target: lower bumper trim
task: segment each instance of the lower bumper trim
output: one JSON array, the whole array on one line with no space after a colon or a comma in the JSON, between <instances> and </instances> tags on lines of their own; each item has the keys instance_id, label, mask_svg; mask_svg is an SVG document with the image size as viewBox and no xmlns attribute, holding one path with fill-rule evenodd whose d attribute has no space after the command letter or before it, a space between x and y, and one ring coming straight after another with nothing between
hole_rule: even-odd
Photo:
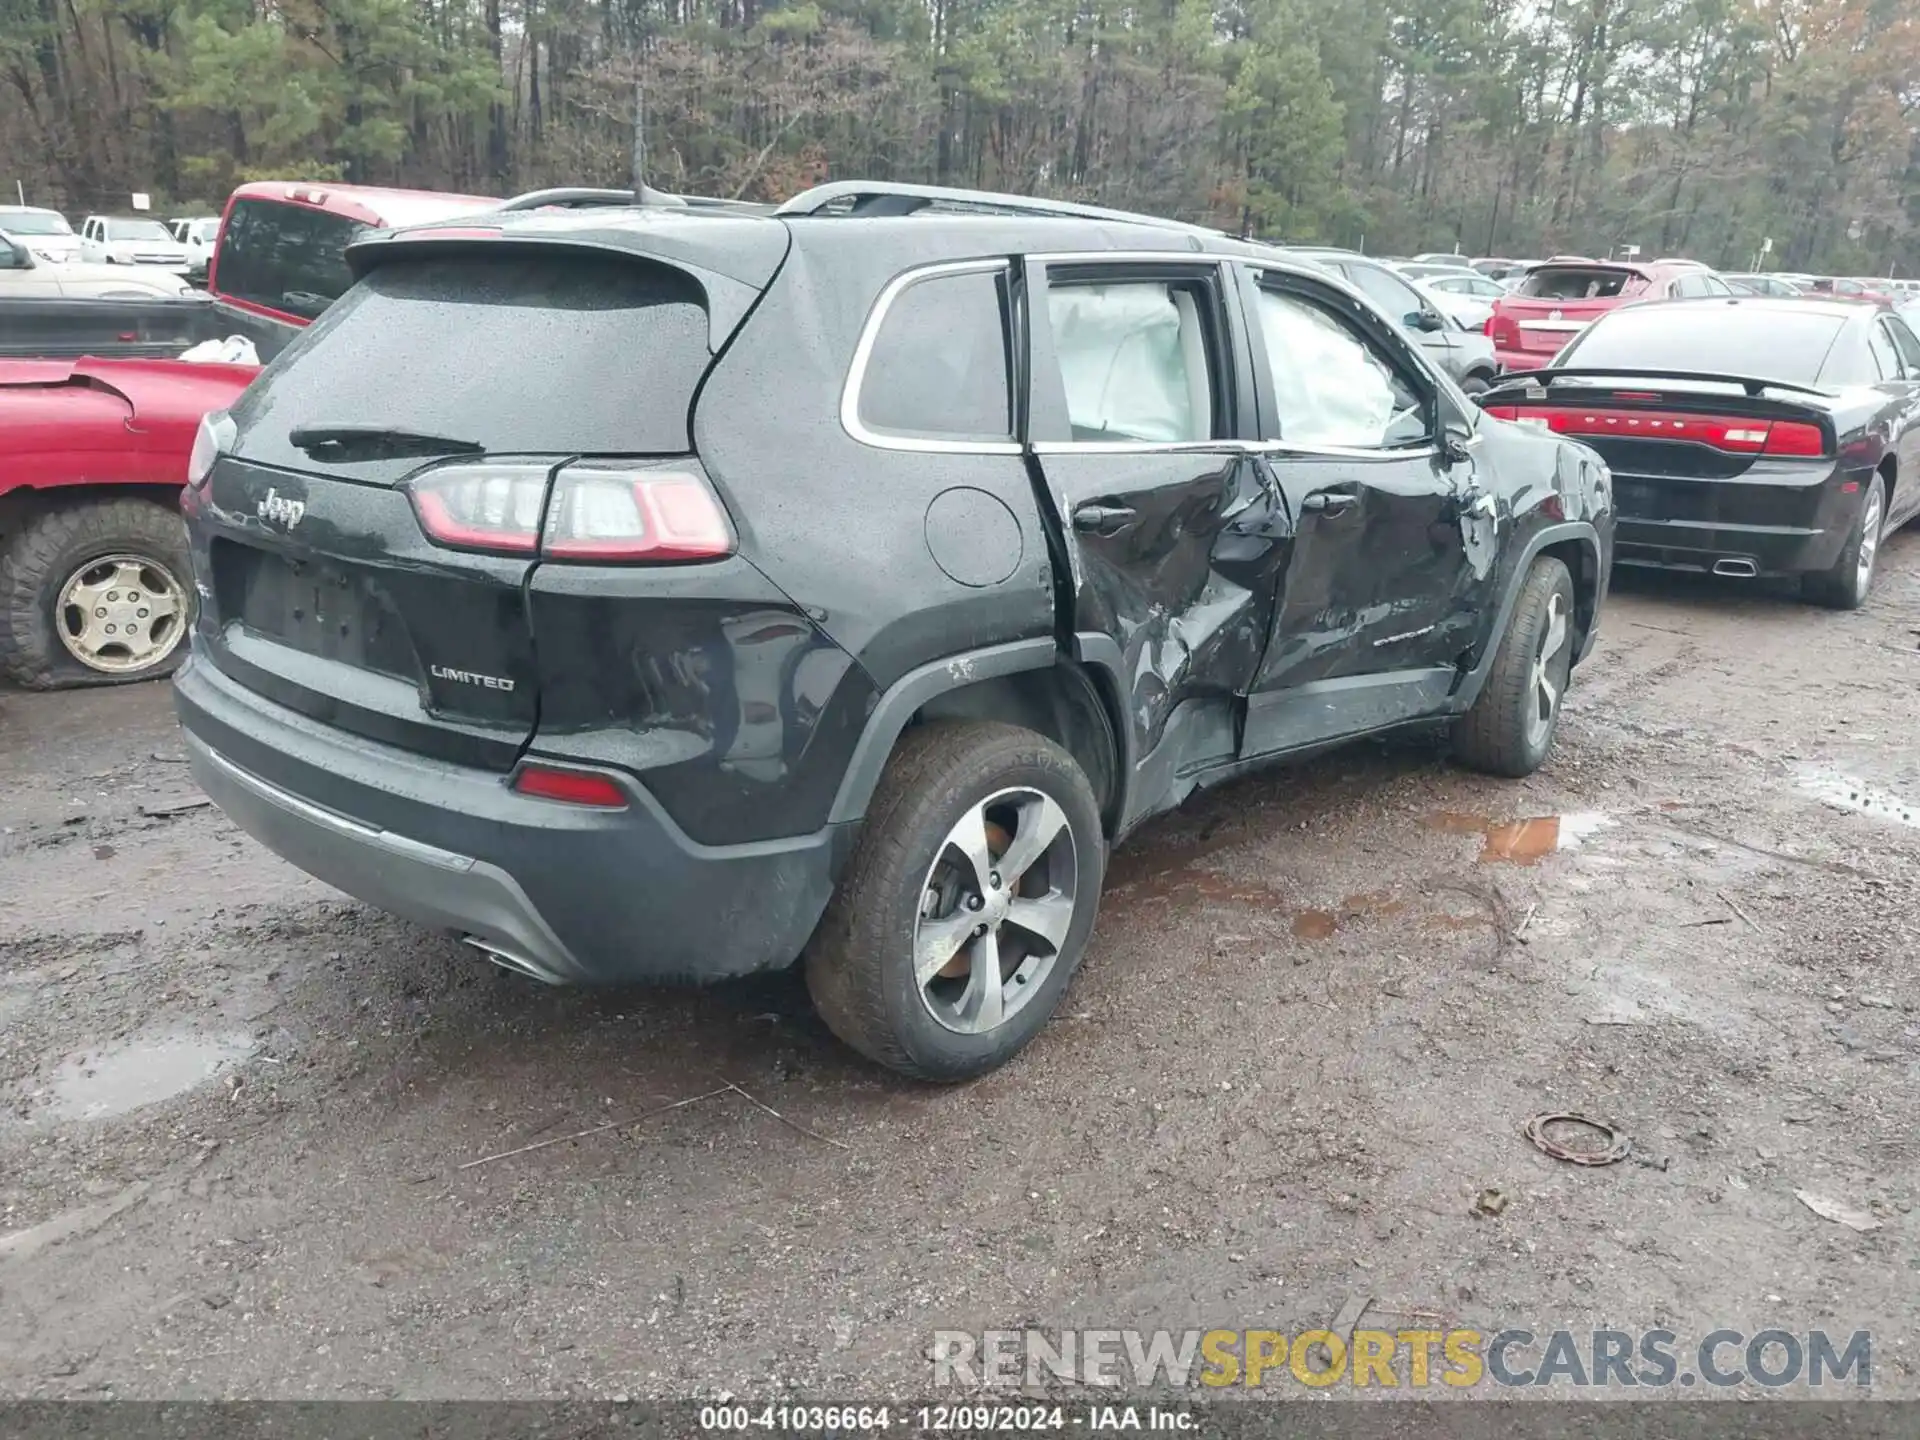
<instances>
[{"instance_id":1,"label":"lower bumper trim","mask_svg":"<svg viewBox=\"0 0 1920 1440\"><path fill-rule=\"evenodd\" d=\"M508 967L550 983L573 983L584 977L582 967L553 931L515 879L500 867L357 822L283 790L214 751L189 730L184 736L194 777L220 808L247 833L296 866L362 902L429 926L454 932Z\"/></svg>"}]
</instances>

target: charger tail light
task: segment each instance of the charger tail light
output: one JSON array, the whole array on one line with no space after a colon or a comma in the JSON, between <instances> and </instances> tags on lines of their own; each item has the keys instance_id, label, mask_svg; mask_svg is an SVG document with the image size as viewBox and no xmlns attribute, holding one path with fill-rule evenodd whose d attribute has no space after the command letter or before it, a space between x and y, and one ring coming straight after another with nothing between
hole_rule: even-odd
<instances>
[{"instance_id":1,"label":"charger tail light","mask_svg":"<svg viewBox=\"0 0 1920 1440\"><path fill-rule=\"evenodd\" d=\"M599 462L568 465L558 469L535 463L488 462L447 464L416 477L407 486L421 528L433 542L446 548L594 564L667 563L712 560L733 553L736 538L720 501L697 466L684 462L653 466Z\"/></svg>"},{"instance_id":2,"label":"charger tail light","mask_svg":"<svg viewBox=\"0 0 1920 1440\"><path fill-rule=\"evenodd\" d=\"M1813 422L1746 417L1717 417L1674 412L1563 406L1541 407L1496 404L1485 408L1488 415L1579 438L1610 437L1663 440L1699 444L1733 454L1793 458L1824 458L1830 450L1822 427Z\"/></svg>"},{"instance_id":3,"label":"charger tail light","mask_svg":"<svg viewBox=\"0 0 1920 1440\"><path fill-rule=\"evenodd\" d=\"M612 779L602 774L537 764L527 764L522 766L513 779L512 788L519 793L531 797L590 807L611 809L626 808L628 801L625 791Z\"/></svg>"}]
</instances>

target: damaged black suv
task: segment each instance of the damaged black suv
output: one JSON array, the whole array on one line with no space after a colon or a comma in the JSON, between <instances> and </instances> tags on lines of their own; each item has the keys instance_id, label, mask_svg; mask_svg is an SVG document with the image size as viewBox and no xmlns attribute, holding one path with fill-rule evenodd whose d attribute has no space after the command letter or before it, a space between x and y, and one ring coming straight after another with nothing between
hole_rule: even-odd
<instances>
[{"instance_id":1,"label":"damaged black suv","mask_svg":"<svg viewBox=\"0 0 1920 1440\"><path fill-rule=\"evenodd\" d=\"M1053 1012L1089 940L1110 846L1197 787L1363 735L1444 721L1464 763L1520 777L1548 754L1571 668L1592 646L1612 553L1609 474L1584 446L1485 417L1354 289L1281 251L1143 217L971 192L843 183L808 192L771 214L679 207L514 208L369 238L349 251L359 282L200 435L185 503L201 605L177 700L199 781L237 823L298 866L369 903L455 933L503 965L553 983L712 980L804 961L811 993L833 1031L870 1057L912 1075L949 1080L982 1073L1018 1052Z\"/></svg>"}]
</instances>

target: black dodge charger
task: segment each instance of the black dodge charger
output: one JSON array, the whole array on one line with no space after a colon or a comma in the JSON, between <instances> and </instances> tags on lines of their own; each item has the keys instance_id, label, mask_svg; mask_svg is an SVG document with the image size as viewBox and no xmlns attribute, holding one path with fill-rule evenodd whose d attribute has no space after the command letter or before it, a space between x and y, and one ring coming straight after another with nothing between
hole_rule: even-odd
<instances>
[{"instance_id":1,"label":"black dodge charger","mask_svg":"<svg viewBox=\"0 0 1920 1440\"><path fill-rule=\"evenodd\" d=\"M1854 609L1866 600L1881 538L1920 512L1920 340L1899 316L1860 302L1744 296L1634 305L1604 315L1564 349L1551 369L1513 376L1481 400L1490 414L1582 440L1598 451L1612 469L1618 522L1615 562L1705 571L1724 576L1798 575L1807 598L1839 608Z\"/></svg>"}]
</instances>

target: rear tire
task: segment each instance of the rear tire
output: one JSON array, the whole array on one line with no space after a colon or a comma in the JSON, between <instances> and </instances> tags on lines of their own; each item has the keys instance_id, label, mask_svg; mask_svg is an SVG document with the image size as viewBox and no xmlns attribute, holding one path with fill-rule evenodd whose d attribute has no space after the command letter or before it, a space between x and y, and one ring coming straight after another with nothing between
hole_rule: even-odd
<instances>
[{"instance_id":1,"label":"rear tire","mask_svg":"<svg viewBox=\"0 0 1920 1440\"><path fill-rule=\"evenodd\" d=\"M1491 378L1477 374L1470 374L1461 383L1461 389L1464 394L1471 398L1487 393L1491 387L1492 383Z\"/></svg>"},{"instance_id":2,"label":"rear tire","mask_svg":"<svg viewBox=\"0 0 1920 1440\"><path fill-rule=\"evenodd\" d=\"M1886 501L1884 477L1876 474L1863 500L1861 510L1834 566L1826 571L1804 574L1801 581L1803 597L1815 603L1841 610L1854 610L1863 605L1870 591L1880 542L1883 536Z\"/></svg>"},{"instance_id":3,"label":"rear tire","mask_svg":"<svg viewBox=\"0 0 1920 1440\"><path fill-rule=\"evenodd\" d=\"M1487 678L1472 708L1454 724L1451 738L1454 755L1471 768L1511 779L1533 774L1550 753L1570 675L1574 646L1574 593L1572 579L1564 563L1550 555L1536 558L1522 586Z\"/></svg>"},{"instance_id":4,"label":"rear tire","mask_svg":"<svg viewBox=\"0 0 1920 1440\"><path fill-rule=\"evenodd\" d=\"M44 511L25 522L0 551L0 673L26 689L47 689L151 679L170 674L183 661L193 610L191 572L185 527L177 512L144 498L91 499ZM132 579L128 588L110 588L121 573ZM98 589L98 605L75 605Z\"/></svg>"},{"instance_id":5,"label":"rear tire","mask_svg":"<svg viewBox=\"0 0 1920 1440\"><path fill-rule=\"evenodd\" d=\"M859 844L804 956L807 984L821 1017L841 1040L878 1063L915 1078L951 1083L984 1074L1012 1059L1044 1027L1064 993L1093 927L1104 872L1105 843L1095 796L1072 756L1038 733L1000 722L929 723L903 735L876 790Z\"/></svg>"}]
</instances>

